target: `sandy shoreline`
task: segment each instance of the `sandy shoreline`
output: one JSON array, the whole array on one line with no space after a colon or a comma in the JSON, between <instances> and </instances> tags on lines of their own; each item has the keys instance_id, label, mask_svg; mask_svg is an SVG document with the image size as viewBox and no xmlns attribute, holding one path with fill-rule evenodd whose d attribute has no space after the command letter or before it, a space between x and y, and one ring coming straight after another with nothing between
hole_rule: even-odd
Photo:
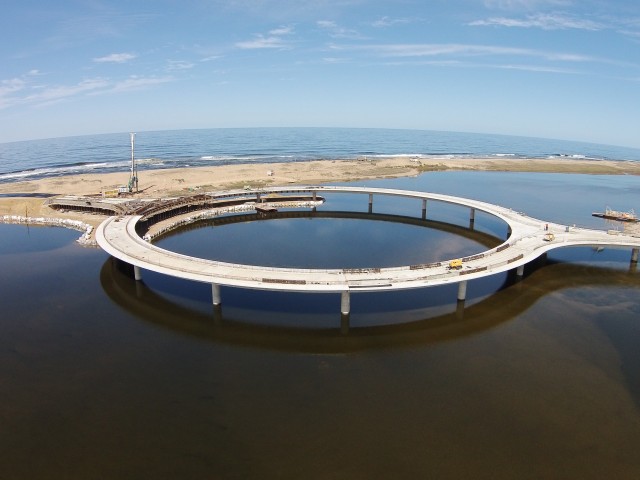
<instances>
[{"instance_id":1,"label":"sandy shoreline","mask_svg":"<svg viewBox=\"0 0 640 480\"><path fill-rule=\"evenodd\" d=\"M536 159L436 158L426 161L407 158L392 158L371 160L329 160L267 164L247 164L140 171L139 177L140 196L156 198L160 197L186 195L199 192L249 187L275 186L297 184L314 184L412 176L431 171L460 170L595 174L612 175L640 175L640 162L623 161L567 159ZM75 175L4 184L0 184L0 215L17 215L27 217L51 217L81 220L96 227L104 218L100 216L70 212L62 214L44 205L47 196L66 195L98 195L105 191L124 184L128 181L129 172Z\"/></svg>"}]
</instances>

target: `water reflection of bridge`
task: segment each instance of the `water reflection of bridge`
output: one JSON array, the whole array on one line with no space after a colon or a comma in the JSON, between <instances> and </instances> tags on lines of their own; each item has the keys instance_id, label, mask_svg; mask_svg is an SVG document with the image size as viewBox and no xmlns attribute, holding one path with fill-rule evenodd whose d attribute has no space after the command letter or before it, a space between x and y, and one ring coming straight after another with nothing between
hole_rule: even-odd
<instances>
[{"instance_id":1,"label":"water reflection of bridge","mask_svg":"<svg viewBox=\"0 0 640 480\"><path fill-rule=\"evenodd\" d=\"M612 232L572 227L539 220L500 206L474 200L440 194L377 188L322 186L272 187L251 192L257 202L263 202L269 194L311 194L314 199L319 192L324 195L336 193L369 195L369 212L372 212L374 196L392 196L419 200L422 204L422 219L426 220L428 202L439 202L469 209L469 223L474 225L476 210L505 221L509 230L508 238L501 244L484 252L462 259L462 269L456 270L450 269L448 260L433 263L384 268L338 269L309 269L279 268L237 264L194 258L159 248L143 240L136 228L142 215L111 217L101 224L96 233L97 242L110 255L134 266L136 279L141 279L140 268L189 280L212 284L213 305L221 304L220 285L254 289L326 293L333 292L341 294L341 311L345 316L350 313L350 292L368 292L430 287L438 285L458 284L458 301L465 300L468 281L512 270L519 276L523 276L524 266L552 249L570 246L602 246L631 249L631 261L637 264L640 247L640 237ZM239 197L246 198L248 192L243 190L208 194L214 199Z\"/></svg>"},{"instance_id":2,"label":"water reflection of bridge","mask_svg":"<svg viewBox=\"0 0 640 480\"><path fill-rule=\"evenodd\" d=\"M103 264L100 277L102 287L112 301L139 319L179 333L219 343L282 351L317 353L345 353L375 349L401 349L453 340L477 334L512 320L522 314L547 295L562 289L599 286L640 288L640 277L635 272L592 265L546 262L543 267L537 269L523 282L514 283L508 280L504 288L463 309L460 303L449 311L400 323L350 328L344 318L340 329L328 326L314 327L298 322L299 313L289 322L298 326L283 326L254 322L251 317L264 315L258 308L239 312L240 318L225 314L219 306L208 312L199 310L182 305L140 282L135 281L111 259ZM367 314L363 322L367 324Z\"/></svg>"}]
</instances>

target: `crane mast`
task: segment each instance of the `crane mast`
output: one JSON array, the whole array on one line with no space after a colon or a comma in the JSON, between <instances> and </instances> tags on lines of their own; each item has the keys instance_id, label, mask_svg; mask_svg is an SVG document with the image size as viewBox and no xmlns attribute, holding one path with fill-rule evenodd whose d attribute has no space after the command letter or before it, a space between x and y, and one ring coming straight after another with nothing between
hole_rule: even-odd
<instances>
[{"instance_id":1,"label":"crane mast","mask_svg":"<svg viewBox=\"0 0 640 480\"><path fill-rule=\"evenodd\" d=\"M135 137L136 133L130 133L131 147L131 169L129 182L128 187L129 192L133 192L134 186L136 193L138 190L138 186L137 167L135 161Z\"/></svg>"}]
</instances>

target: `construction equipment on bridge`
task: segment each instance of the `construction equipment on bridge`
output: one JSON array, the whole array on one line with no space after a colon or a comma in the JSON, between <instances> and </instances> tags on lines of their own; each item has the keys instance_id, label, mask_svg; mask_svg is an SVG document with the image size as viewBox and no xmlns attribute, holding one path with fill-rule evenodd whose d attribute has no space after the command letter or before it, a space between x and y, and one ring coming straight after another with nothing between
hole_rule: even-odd
<instances>
[{"instance_id":1,"label":"construction equipment on bridge","mask_svg":"<svg viewBox=\"0 0 640 480\"><path fill-rule=\"evenodd\" d=\"M449 262L448 269L452 270L453 269L458 270L462 268L462 259L454 259Z\"/></svg>"}]
</instances>

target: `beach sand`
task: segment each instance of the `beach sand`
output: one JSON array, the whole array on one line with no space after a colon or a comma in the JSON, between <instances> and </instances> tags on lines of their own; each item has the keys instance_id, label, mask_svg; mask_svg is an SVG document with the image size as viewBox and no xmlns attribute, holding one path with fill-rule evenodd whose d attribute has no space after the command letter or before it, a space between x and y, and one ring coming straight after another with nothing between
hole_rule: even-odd
<instances>
[{"instance_id":1,"label":"beach sand","mask_svg":"<svg viewBox=\"0 0 640 480\"><path fill-rule=\"evenodd\" d=\"M430 160L394 157L389 159L361 160L329 160L267 164L248 164L141 171L139 175L139 192L136 196L153 198L185 195L225 189L240 189L248 186L255 188L266 186L303 185L411 176L430 171L461 170L595 174L610 175L640 175L640 162L551 158L547 159L434 158ZM99 215L74 212L58 212L45 205L46 196L69 195L99 195L103 192L128 183L129 172L75 175L12 183L0 184L0 216L11 215L30 217L50 217L80 220L96 227L104 218Z\"/></svg>"}]
</instances>

